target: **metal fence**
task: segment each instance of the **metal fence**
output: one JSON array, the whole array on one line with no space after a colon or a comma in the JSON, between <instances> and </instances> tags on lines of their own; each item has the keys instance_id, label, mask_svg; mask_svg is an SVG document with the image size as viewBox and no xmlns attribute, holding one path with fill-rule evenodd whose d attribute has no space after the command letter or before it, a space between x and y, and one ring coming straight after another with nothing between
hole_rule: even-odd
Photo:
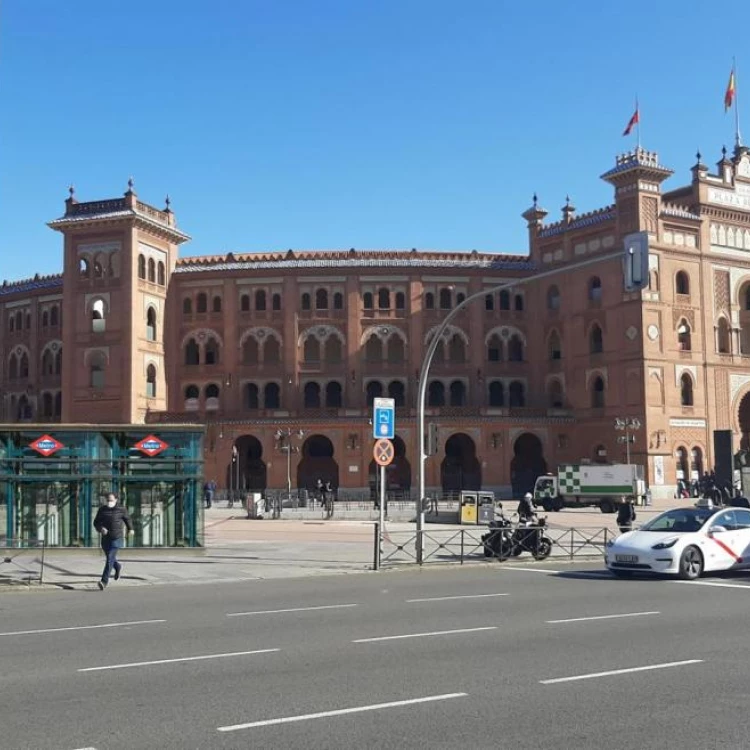
<instances>
[{"instance_id":1,"label":"metal fence","mask_svg":"<svg viewBox=\"0 0 750 750\"><path fill-rule=\"evenodd\" d=\"M376 522L374 535L373 568L377 570L383 567L418 563L417 541L421 536L422 564L441 563L465 563L492 560L533 559L531 545L521 545L520 554L500 557L482 538L491 531L486 527L450 529L425 529L421 531L393 532L386 529L381 533L380 526ZM573 559L577 557L603 557L607 543L619 534L605 527L556 529L547 527L529 527L526 532L540 531L553 544L548 559Z\"/></svg>"},{"instance_id":2,"label":"metal fence","mask_svg":"<svg viewBox=\"0 0 750 750\"><path fill-rule=\"evenodd\" d=\"M8 548L0 550L0 585L14 585L25 584L30 587L32 583L40 585L44 583L44 579L46 543L44 539L30 543L28 539L20 540L10 538Z\"/></svg>"}]
</instances>

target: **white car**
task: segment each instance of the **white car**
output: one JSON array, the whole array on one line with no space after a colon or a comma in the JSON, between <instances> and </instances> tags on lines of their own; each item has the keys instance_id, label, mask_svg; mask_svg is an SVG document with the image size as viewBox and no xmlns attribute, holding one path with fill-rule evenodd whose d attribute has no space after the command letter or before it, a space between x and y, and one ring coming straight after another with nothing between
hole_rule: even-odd
<instances>
[{"instance_id":1,"label":"white car","mask_svg":"<svg viewBox=\"0 0 750 750\"><path fill-rule=\"evenodd\" d=\"M691 507L670 510L652 519L638 529L624 534L609 542L605 551L605 564L613 574L622 577L634 574L655 574L676 575L683 579L691 580L700 577L703 572L750 568L750 510L736 507L703 507L699 504Z\"/></svg>"}]
</instances>

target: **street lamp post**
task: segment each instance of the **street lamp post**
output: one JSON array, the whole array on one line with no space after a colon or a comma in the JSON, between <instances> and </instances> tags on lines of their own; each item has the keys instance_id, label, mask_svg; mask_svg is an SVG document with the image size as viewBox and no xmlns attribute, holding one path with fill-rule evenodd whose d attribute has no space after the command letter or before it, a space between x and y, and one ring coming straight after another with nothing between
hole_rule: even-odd
<instances>
[{"instance_id":1,"label":"street lamp post","mask_svg":"<svg viewBox=\"0 0 750 750\"><path fill-rule=\"evenodd\" d=\"M619 431L624 431L624 435L618 436L617 441L626 445L626 462L629 466L631 462L631 456L630 447L631 443L635 443L635 435L632 433L640 429L642 423L636 418L627 417L621 418L619 417L615 419L615 429Z\"/></svg>"},{"instance_id":2,"label":"street lamp post","mask_svg":"<svg viewBox=\"0 0 750 750\"><path fill-rule=\"evenodd\" d=\"M278 429L275 434L277 441L279 450L286 453L287 492L287 498L291 499L291 489L292 485L291 474L291 455L300 451L300 446L293 446L293 440L296 436L301 441L305 434L303 430L293 430L289 428ZM276 507L273 514L277 515Z\"/></svg>"},{"instance_id":3,"label":"street lamp post","mask_svg":"<svg viewBox=\"0 0 750 750\"><path fill-rule=\"evenodd\" d=\"M451 322L455 319L459 312L475 301L504 290L515 288L534 282L612 260L622 260L624 256L622 249L618 251L578 262L568 266L561 267L478 291L468 296L449 312L438 327L429 344L420 369L417 398L419 455L418 494L416 501L417 534L415 543L416 561L421 564L422 558L423 501L425 496L425 463L428 456L425 451L425 399L430 367L438 346Z\"/></svg>"},{"instance_id":4,"label":"street lamp post","mask_svg":"<svg viewBox=\"0 0 750 750\"><path fill-rule=\"evenodd\" d=\"M232 447L232 469L230 479L230 485L234 483L234 488L230 487L230 507L232 507L236 498L240 493L240 481L239 452L235 443Z\"/></svg>"}]
</instances>

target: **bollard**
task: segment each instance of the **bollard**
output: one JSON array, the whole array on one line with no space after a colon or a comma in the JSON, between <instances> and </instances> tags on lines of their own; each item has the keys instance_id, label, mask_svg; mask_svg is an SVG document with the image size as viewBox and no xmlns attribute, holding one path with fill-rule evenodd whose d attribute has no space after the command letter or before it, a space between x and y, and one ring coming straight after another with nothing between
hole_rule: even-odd
<instances>
[{"instance_id":1,"label":"bollard","mask_svg":"<svg viewBox=\"0 0 750 750\"><path fill-rule=\"evenodd\" d=\"M378 571L380 568L381 546L380 531L380 526L379 522L375 522L374 527L375 532L374 537L373 567L373 570Z\"/></svg>"}]
</instances>

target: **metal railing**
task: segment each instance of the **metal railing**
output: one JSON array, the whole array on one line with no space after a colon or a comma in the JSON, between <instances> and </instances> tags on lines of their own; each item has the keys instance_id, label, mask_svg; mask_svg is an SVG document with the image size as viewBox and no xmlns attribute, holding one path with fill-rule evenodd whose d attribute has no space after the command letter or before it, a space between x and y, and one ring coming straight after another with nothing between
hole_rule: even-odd
<instances>
[{"instance_id":1,"label":"metal railing","mask_svg":"<svg viewBox=\"0 0 750 750\"><path fill-rule=\"evenodd\" d=\"M21 539L3 537L4 546L0 547L0 585L15 585L24 583L29 586L33 583L41 585L44 581L46 542L44 537L38 540Z\"/></svg>"},{"instance_id":2,"label":"metal railing","mask_svg":"<svg viewBox=\"0 0 750 750\"><path fill-rule=\"evenodd\" d=\"M578 557L595 558L603 557L608 542L617 536L619 532L603 527L575 527L560 529L545 527L524 527L521 533L522 544L515 546L515 552L500 555L489 540L490 529L486 527L447 529L426 529L419 531L401 531L393 532L386 529L382 531L376 522L374 534L373 569L377 570L383 567L417 563L417 541L421 540L422 564L437 563L468 563L494 559L501 561L533 558L534 544L531 540L535 539L534 532L539 532L551 542L551 553L544 559L571 560ZM517 529L506 529L507 533L511 534Z\"/></svg>"}]
</instances>

